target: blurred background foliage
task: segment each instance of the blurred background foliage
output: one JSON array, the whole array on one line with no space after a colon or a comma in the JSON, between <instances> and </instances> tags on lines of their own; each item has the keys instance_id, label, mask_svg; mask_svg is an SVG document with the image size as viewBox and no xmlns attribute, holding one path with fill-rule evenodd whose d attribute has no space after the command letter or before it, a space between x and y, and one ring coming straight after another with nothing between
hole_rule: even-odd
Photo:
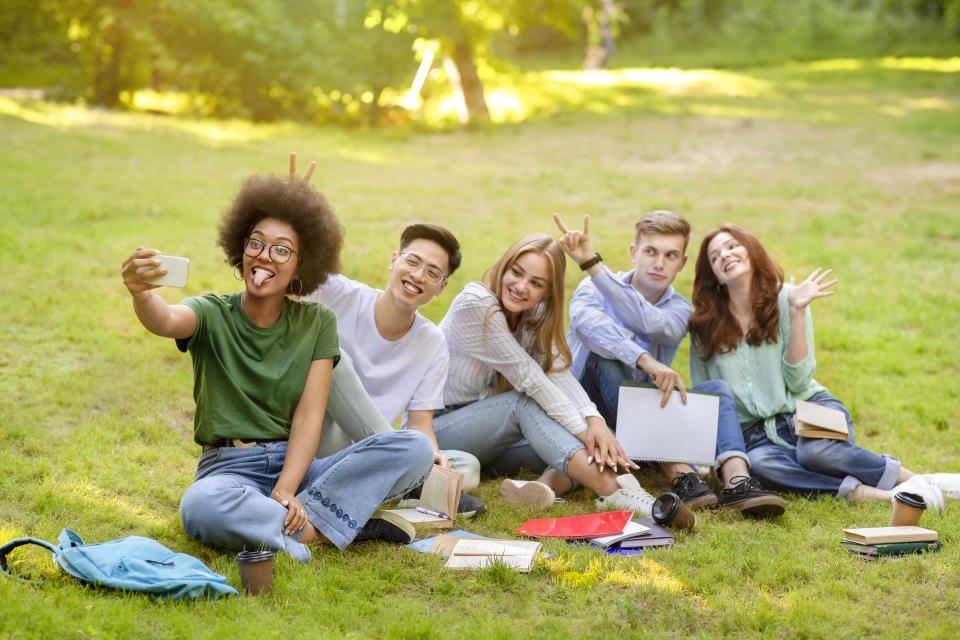
<instances>
[{"instance_id":1,"label":"blurred background foliage","mask_svg":"<svg viewBox=\"0 0 960 640\"><path fill-rule=\"evenodd\" d=\"M105 106L221 118L244 118L260 121L283 119L375 125L425 120L432 102L455 99L459 122L488 120L484 85L519 68L580 67L597 15L612 24L608 66L639 65L732 67L843 56L916 55L954 55L960 43L960 0L547 0L210 0L200 3L190 0L3 0L0 15L0 86L41 88L45 98Z\"/></svg>"}]
</instances>

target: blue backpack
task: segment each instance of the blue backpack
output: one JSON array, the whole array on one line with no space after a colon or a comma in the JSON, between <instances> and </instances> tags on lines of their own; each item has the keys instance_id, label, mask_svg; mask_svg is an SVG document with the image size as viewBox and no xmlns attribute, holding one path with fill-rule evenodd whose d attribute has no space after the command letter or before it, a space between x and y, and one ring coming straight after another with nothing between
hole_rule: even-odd
<instances>
[{"instance_id":1,"label":"blue backpack","mask_svg":"<svg viewBox=\"0 0 960 640\"><path fill-rule=\"evenodd\" d=\"M64 528L59 537L59 547L35 538L21 538L13 540L0 547L0 570L9 576L16 577L8 568L7 556L13 549L23 545L34 544L52 550L54 561L66 572L84 582L129 591L147 592L160 599L176 600L199 597L215 598L239 593L227 584L225 577L212 571L199 559L184 553L175 553L151 538L132 536L99 544L85 544L75 532Z\"/></svg>"}]
</instances>

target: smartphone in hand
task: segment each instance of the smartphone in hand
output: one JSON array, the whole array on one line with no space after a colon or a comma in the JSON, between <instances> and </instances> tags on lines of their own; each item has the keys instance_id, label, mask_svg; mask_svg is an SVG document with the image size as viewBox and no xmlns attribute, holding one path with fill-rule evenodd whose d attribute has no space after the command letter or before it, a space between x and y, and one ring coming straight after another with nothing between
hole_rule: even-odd
<instances>
[{"instance_id":1,"label":"smartphone in hand","mask_svg":"<svg viewBox=\"0 0 960 640\"><path fill-rule=\"evenodd\" d=\"M188 276L189 259L183 257L160 255L154 257L162 263L158 267L149 266L144 266L137 269L138 273L159 269L165 269L168 273L144 281L150 284L178 287L186 287Z\"/></svg>"}]
</instances>

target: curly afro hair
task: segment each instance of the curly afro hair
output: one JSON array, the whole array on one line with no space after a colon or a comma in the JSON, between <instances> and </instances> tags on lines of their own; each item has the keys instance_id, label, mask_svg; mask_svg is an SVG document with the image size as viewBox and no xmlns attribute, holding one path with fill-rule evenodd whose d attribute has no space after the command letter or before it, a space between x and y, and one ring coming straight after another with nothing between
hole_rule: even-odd
<instances>
[{"instance_id":1,"label":"curly afro hair","mask_svg":"<svg viewBox=\"0 0 960 640\"><path fill-rule=\"evenodd\" d=\"M340 254L343 242L343 233L338 220L324 195L305 182L289 182L273 176L254 175L245 179L234 201L220 222L218 244L226 253L226 262L231 265L242 264L244 241L258 222L266 218L273 218L291 224L299 240L297 273L303 289L291 286L291 293L309 293L325 283L329 274L341 271Z\"/></svg>"}]
</instances>

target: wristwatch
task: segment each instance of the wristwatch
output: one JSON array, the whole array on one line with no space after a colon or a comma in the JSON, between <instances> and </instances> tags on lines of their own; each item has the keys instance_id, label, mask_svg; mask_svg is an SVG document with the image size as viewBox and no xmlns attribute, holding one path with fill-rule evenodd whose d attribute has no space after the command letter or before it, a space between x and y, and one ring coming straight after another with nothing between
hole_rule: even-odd
<instances>
[{"instance_id":1,"label":"wristwatch","mask_svg":"<svg viewBox=\"0 0 960 640\"><path fill-rule=\"evenodd\" d=\"M595 252L593 257L586 261L578 265L582 271L585 271L597 264L602 263L602 258L599 253Z\"/></svg>"}]
</instances>

